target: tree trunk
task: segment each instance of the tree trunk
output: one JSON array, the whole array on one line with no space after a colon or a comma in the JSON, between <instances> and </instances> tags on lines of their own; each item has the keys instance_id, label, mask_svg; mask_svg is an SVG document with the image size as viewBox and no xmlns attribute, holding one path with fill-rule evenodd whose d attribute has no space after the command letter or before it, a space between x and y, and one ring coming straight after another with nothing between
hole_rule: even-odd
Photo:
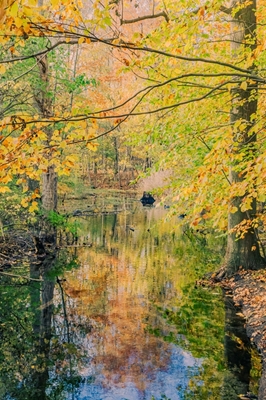
<instances>
[{"instance_id":1,"label":"tree trunk","mask_svg":"<svg viewBox=\"0 0 266 400\"><path fill-rule=\"evenodd\" d=\"M121 187L121 179L119 171L119 150L118 141L117 137L114 137L113 140L114 147L115 153L114 164L114 168L115 180L119 182L119 186Z\"/></svg>"},{"instance_id":2,"label":"tree trunk","mask_svg":"<svg viewBox=\"0 0 266 400\"><path fill-rule=\"evenodd\" d=\"M239 184L245 179L245 175L239 173L239 165L236 156L248 147L249 151L248 157L256 158L256 134L252 132L253 122L253 118L257 111L257 88L254 83L250 84L247 81L247 87L243 86L236 80L235 86L232 90L231 125L232 123L234 146L232 153L233 165L230 167L229 178L231 185ZM231 204L237 211L228 215L228 236L225 263L226 275L232 275L241 267L245 269L256 269L262 267L263 263L263 259L260 255L259 245L256 230L250 227L243 238L237 238L234 229L246 220L252 220L256 213L256 200L254 197L249 211L242 212L240 207L244 197L236 197L232 199ZM253 51L256 47L256 0L249 2L242 0L240 2L232 1L232 8L240 4L240 9L233 18L231 25L232 51L232 56L236 55L240 47L244 45L248 38L254 42L249 46ZM244 123L240 127L236 128L236 121Z\"/></svg>"},{"instance_id":3,"label":"tree trunk","mask_svg":"<svg viewBox=\"0 0 266 400\"><path fill-rule=\"evenodd\" d=\"M45 55L37 56L36 58L39 69L39 75L41 82L41 86L37 93L35 94L35 98L41 117L46 118L50 118L53 114L52 100L49 94L49 71L48 58L46 53ZM42 204L45 211L56 210L57 206L57 174L55 171L54 166L49 163L47 170L43 175L42 184ZM52 137L52 131L48 126L45 130L47 137L47 145L48 147ZM46 156L48 160L52 157L49 151ZM41 4L43 0L39 0L39 4Z\"/></svg>"},{"instance_id":4,"label":"tree trunk","mask_svg":"<svg viewBox=\"0 0 266 400\"><path fill-rule=\"evenodd\" d=\"M47 171L47 172L43 174L42 179L42 205L44 210L49 211L56 211L57 207L57 174L54 169L54 166L50 166Z\"/></svg>"}]
</instances>

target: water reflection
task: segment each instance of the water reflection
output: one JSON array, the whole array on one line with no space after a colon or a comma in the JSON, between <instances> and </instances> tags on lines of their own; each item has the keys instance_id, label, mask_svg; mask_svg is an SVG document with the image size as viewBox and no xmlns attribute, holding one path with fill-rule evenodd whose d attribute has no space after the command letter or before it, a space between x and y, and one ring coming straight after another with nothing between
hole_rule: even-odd
<instances>
[{"instance_id":1,"label":"water reflection","mask_svg":"<svg viewBox=\"0 0 266 400\"><path fill-rule=\"evenodd\" d=\"M219 259L216 252L209 251L208 246L200 250L198 243L179 234L172 221L164 221L165 210L159 208L139 209L134 213L124 212L116 214L79 218L79 242L51 258L30 266L31 283L3 278L1 285L0 307L1 311L0 388L0 397L6 400L59 400L63 399L82 400L88 399L129 400L185 400L195 398L199 400L226 400L236 382L243 381L242 392L248 390L250 362L249 351L245 370L241 361L236 369L234 364L244 353L235 353L232 346L240 342L227 340L224 348L224 320L230 338L238 338L244 343L244 336L237 322L238 334L234 330L228 321L236 321L230 302L226 303L226 310L219 290L212 292L201 287L195 287L195 280L205 271L207 265L211 270ZM226 358L234 374L226 372ZM239 369L243 372L245 377L239 375Z\"/></svg>"},{"instance_id":2,"label":"water reflection","mask_svg":"<svg viewBox=\"0 0 266 400\"><path fill-rule=\"evenodd\" d=\"M55 284L56 280L55 276L62 266L60 257L52 254L41 261L35 259L29 266L22 266L22 275L27 276L26 269L30 268L30 281L14 277L1 277L0 316L0 335L1 339L0 358L0 398L4 400L33 400L66 399L69 393L73 393L75 399L76 387L82 382L77 367L76 346L69 341L65 340L63 335L56 335L58 329L55 316L61 314L54 307ZM59 326L63 326L61 320Z\"/></svg>"},{"instance_id":3,"label":"water reflection","mask_svg":"<svg viewBox=\"0 0 266 400\"><path fill-rule=\"evenodd\" d=\"M226 312L225 317L225 357L229 373L227 374L223 384L222 397L223 400L227 400L229 398L233 400L239 399L239 395L247 393L249 391L251 367L252 367L251 360L251 344L249 339L246 334L245 325L245 321L240 312L241 311L240 307L236 307L233 302L231 297L227 295L224 299Z\"/></svg>"},{"instance_id":4,"label":"water reflection","mask_svg":"<svg viewBox=\"0 0 266 400\"><path fill-rule=\"evenodd\" d=\"M37 400L45 399L45 395L49 376L50 341L52 336L52 329L53 299L54 295L55 279L47 277L50 269L53 267L53 258L47 257L44 261L30 265L30 277L35 280L42 279L42 281L38 284L33 281L35 283L29 287L31 307L33 314L32 326L33 328L33 340L34 352L36 355L35 363L31 366L33 371L25 379L23 386L31 389L27 396L28 399ZM22 388L20 386L20 393Z\"/></svg>"},{"instance_id":5,"label":"water reflection","mask_svg":"<svg viewBox=\"0 0 266 400\"><path fill-rule=\"evenodd\" d=\"M70 299L68 306L71 314L85 317L90 323L91 329L83 343L84 350L87 349L89 362L81 371L83 376L89 378L89 383L83 386L79 399L85 398L128 399L132 400L158 398L163 394L174 400L179 400L193 374L202 362L200 357L193 357L189 351L166 341L167 335L178 335L178 330L170 326L158 311L158 307L176 309L182 296L182 286L189 278L190 273L184 265L177 266L178 259L175 255L174 250L180 237L171 234L172 228L171 222L156 224L166 213L161 209L150 209L140 211L134 215L126 213L113 216L102 216L83 221L82 230L86 235L80 239L80 243L90 242L92 245L89 250L85 247L80 249L78 254L81 265L78 272L66 274L65 290ZM161 333L155 335L152 329Z\"/></svg>"}]
</instances>

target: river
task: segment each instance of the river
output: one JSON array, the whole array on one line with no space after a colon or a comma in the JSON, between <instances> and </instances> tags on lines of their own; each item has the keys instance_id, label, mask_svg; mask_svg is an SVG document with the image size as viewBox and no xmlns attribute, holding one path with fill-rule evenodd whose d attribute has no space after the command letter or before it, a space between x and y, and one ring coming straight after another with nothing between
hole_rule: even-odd
<instances>
[{"instance_id":1,"label":"river","mask_svg":"<svg viewBox=\"0 0 266 400\"><path fill-rule=\"evenodd\" d=\"M162 207L143 207L137 200L123 200L120 205L104 212L93 215L86 213L70 218L78 232L78 241L61 249L56 259L46 260L41 266L45 282L19 286L1 285L2 295L2 347L0 362L0 393L4 399L40 400L44 399L105 400L185 400L190 399L205 400L233 400L250 390L256 392L258 385L258 357L246 338L243 321L228 297L224 298L219 288L212 289L194 284L203 274L216 268L219 264L222 252L221 241L206 232L191 232L180 229L177 218L167 220L167 211ZM36 268L31 265L31 277L36 276ZM9 326L9 333L4 329Z\"/></svg>"}]
</instances>

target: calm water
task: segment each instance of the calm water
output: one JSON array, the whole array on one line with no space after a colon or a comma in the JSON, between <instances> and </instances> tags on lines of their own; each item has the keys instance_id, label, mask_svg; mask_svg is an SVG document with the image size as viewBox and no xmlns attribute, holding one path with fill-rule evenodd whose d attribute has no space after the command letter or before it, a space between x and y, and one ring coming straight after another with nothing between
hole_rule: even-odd
<instances>
[{"instance_id":1,"label":"calm water","mask_svg":"<svg viewBox=\"0 0 266 400\"><path fill-rule=\"evenodd\" d=\"M212 251L212 238L183 234L173 221L165 221L166 211L162 208L144 208L136 201L116 214L92 216L80 216L71 220L78 226L79 242L61 251L57 258L41 265L41 275L36 266L30 265L31 277L45 276L45 283L33 282L29 285L11 285L6 282L2 285L2 314L0 332L3 345L0 355L0 399L16 399L135 400L232 399L237 398L237 393L245 393L250 383L255 387L256 377L249 378L254 363L249 348L239 366L234 360L239 360L239 354L234 352L241 342L246 350L249 345L242 333L235 333L230 322L234 320L234 310L229 301L225 304L218 289L211 290L195 286L195 281L202 273L212 269L218 264L220 248ZM228 363L234 373L227 370Z\"/></svg>"}]
</instances>

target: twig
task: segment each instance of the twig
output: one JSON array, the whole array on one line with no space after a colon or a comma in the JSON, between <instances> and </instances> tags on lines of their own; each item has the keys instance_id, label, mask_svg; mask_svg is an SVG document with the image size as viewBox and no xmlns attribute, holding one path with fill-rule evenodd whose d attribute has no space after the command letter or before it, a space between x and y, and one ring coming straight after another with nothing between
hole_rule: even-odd
<instances>
[{"instance_id":1,"label":"twig","mask_svg":"<svg viewBox=\"0 0 266 400\"><path fill-rule=\"evenodd\" d=\"M10 257L2 253L0 253L0 256L5 258L7 259L11 258Z\"/></svg>"},{"instance_id":2,"label":"twig","mask_svg":"<svg viewBox=\"0 0 266 400\"><path fill-rule=\"evenodd\" d=\"M12 277L16 278L20 278L25 279L31 281L43 282L43 280L41 279L37 279L24 276L13 274L8 273L1 271L0 270L0 274L3 275Z\"/></svg>"}]
</instances>

